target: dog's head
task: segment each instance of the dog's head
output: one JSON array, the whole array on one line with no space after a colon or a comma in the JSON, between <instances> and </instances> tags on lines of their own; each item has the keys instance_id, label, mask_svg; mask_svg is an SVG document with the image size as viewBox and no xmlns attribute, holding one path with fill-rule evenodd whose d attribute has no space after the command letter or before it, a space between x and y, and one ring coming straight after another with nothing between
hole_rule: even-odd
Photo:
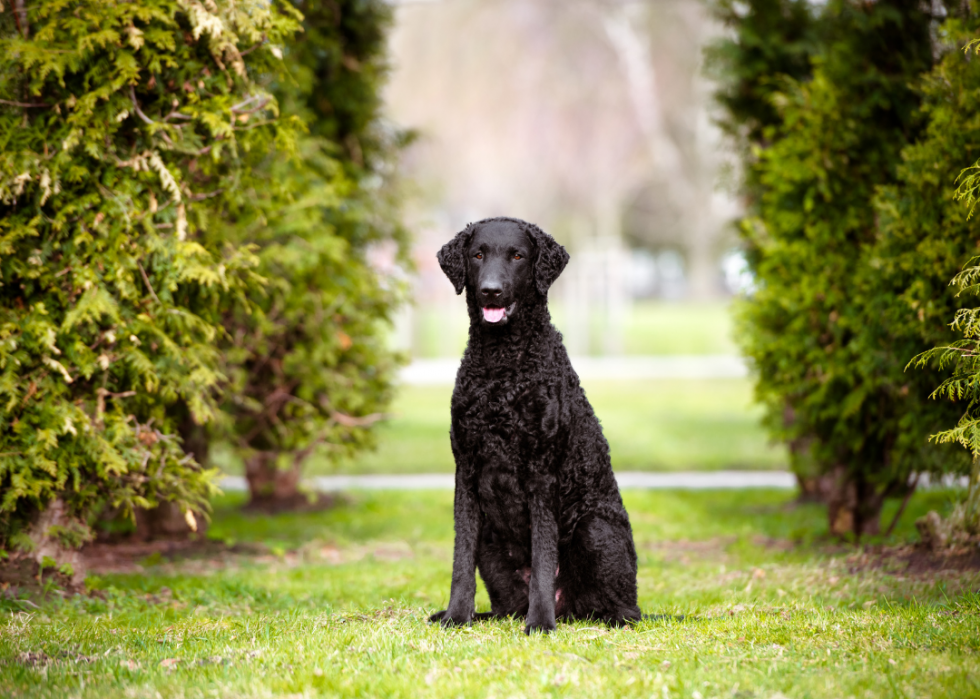
<instances>
[{"instance_id":1,"label":"dog's head","mask_svg":"<svg viewBox=\"0 0 980 699\"><path fill-rule=\"evenodd\" d=\"M506 325L525 301L546 299L548 289L561 273L570 258L567 251L550 236L535 225L517 219L493 218L469 225L440 250L437 257L442 269L453 284L458 294L469 287L472 297L482 310L482 323L490 325Z\"/></svg>"}]
</instances>

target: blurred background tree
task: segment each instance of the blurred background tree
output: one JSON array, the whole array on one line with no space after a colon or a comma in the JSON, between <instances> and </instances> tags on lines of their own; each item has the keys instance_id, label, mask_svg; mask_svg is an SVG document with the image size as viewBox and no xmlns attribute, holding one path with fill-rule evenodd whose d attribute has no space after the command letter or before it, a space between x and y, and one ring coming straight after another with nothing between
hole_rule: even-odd
<instances>
[{"instance_id":1,"label":"blurred background tree","mask_svg":"<svg viewBox=\"0 0 980 699\"><path fill-rule=\"evenodd\" d=\"M39 560L91 538L93 519L108 507L126 513L170 502L194 529L198 513L206 510L213 474L180 450L175 414L183 412L202 425L215 417L221 373L217 343L224 299L244 299L258 290L257 259L247 244L212 238L208 230L208 210L247 210L255 158L270 148L288 152L295 140L294 123L276 118L276 102L257 79L281 71L281 46L298 27L293 10L278 4L250 6L220 0L203 5L191 0L151 0L143 3L55 2L8 5L0 15L0 342L0 547L33 549Z\"/></svg>"},{"instance_id":2,"label":"blurred background tree","mask_svg":"<svg viewBox=\"0 0 980 699\"><path fill-rule=\"evenodd\" d=\"M258 246L259 272L266 281L264 293L237 307L223 319L231 343L225 348L225 370L230 379L223 403L226 430L237 453L243 458L253 506L276 510L302 505L308 500L298 489L304 461L316 450L329 463L373 444L372 426L385 415L399 361L388 340L392 313L402 296L400 281L388 271L406 265L407 235L400 222L394 176L394 159L405 135L387 126L380 117L380 93L387 72L385 37L391 21L391 8L381 0L301 1L293 3L303 16L303 32L284 49L289 75L269 86L285 113L297 117L307 128L296 150L270 154L249 195L258 204L251 219L229 217L219 236Z\"/></svg>"}]
</instances>

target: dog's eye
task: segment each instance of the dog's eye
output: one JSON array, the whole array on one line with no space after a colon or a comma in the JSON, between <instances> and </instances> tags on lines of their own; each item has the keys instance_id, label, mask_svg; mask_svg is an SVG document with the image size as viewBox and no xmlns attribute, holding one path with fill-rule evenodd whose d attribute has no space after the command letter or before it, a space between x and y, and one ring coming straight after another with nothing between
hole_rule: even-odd
<instances>
[{"instance_id":1,"label":"dog's eye","mask_svg":"<svg viewBox=\"0 0 980 699\"><path fill-rule=\"evenodd\" d=\"M477 253L475 256L476 259L482 259L483 257L482 253Z\"/></svg>"},{"instance_id":2,"label":"dog's eye","mask_svg":"<svg viewBox=\"0 0 980 699\"><path fill-rule=\"evenodd\" d=\"M519 254L515 254L513 257L514 260L521 260L523 257L523 255Z\"/></svg>"}]
</instances>

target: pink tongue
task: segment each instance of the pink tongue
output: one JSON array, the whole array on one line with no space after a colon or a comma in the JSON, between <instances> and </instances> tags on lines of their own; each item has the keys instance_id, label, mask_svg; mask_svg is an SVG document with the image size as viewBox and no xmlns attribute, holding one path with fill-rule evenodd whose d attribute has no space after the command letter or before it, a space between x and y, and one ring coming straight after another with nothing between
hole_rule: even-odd
<instances>
[{"instance_id":1,"label":"pink tongue","mask_svg":"<svg viewBox=\"0 0 980 699\"><path fill-rule=\"evenodd\" d=\"M483 308L484 317L486 321L493 323L499 322L504 317L505 309L501 308Z\"/></svg>"}]
</instances>

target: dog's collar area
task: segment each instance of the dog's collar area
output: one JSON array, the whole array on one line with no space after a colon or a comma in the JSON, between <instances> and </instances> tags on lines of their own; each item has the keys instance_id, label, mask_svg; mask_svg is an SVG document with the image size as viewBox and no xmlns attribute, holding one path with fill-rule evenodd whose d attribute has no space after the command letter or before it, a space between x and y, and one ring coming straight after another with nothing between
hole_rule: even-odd
<instances>
[{"instance_id":1,"label":"dog's collar area","mask_svg":"<svg viewBox=\"0 0 980 699\"><path fill-rule=\"evenodd\" d=\"M511 316L516 306L516 301L505 308L495 307L482 307L483 318L487 322L493 324L498 324L504 321Z\"/></svg>"}]
</instances>

